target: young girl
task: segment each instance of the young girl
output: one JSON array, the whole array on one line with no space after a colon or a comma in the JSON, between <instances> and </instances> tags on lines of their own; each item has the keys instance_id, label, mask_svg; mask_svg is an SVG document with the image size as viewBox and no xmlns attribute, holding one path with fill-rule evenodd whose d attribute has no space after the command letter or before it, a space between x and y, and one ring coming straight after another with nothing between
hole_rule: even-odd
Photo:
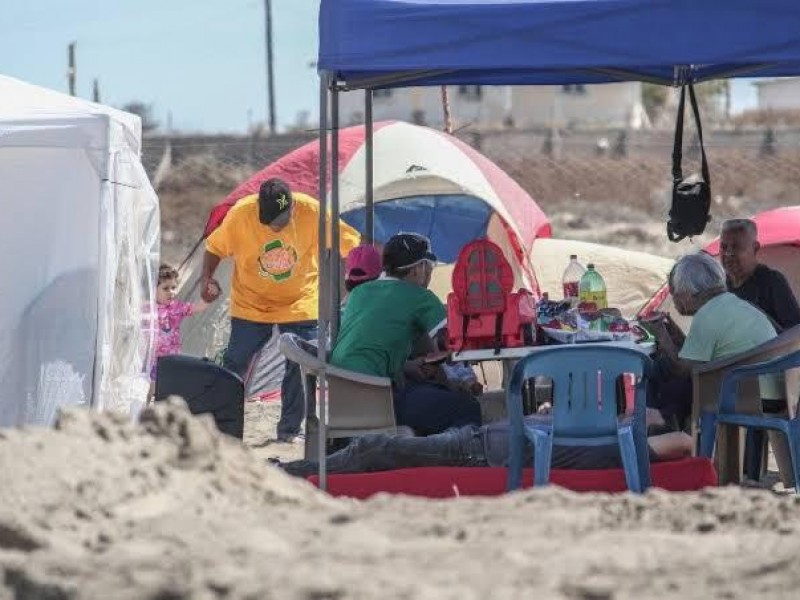
<instances>
[{"instance_id":1,"label":"young girl","mask_svg":"<svg viewBox=\"0 0 800 600\"><path fill-rule=\"evenodd\" d=\"M158 313L158 329L154 362L150 372L151 382L155 382L156 376L156 361L159 357L169 355L181 353L182 349L180 328L182 321L187 317L202 312L209 306L202 300L195 303L188 303L175 298L179 279L178 271L173 267L167 264L162 264L159 269L158 283L156 296Z\"/></svg>"}]
</instances>

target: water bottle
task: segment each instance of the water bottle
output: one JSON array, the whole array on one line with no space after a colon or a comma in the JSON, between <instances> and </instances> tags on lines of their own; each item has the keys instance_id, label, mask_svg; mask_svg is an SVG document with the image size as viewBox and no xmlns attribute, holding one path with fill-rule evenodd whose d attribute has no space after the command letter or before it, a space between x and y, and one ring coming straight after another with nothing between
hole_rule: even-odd
<instances>
[{"instance_id":1,"label":"water bottle","mask_svg":"<svg viewBox=\"0 0 800 600\"><path fill-rule=\"evenodd\" d=\"M569 301L573 306L577 304L579 300L580 282L586 270L577 260L577 255L570 255L570 261L563 274L562 281L564 300Z\"/></svg>"},{"instance_id":2,"label":"water bottle","mask_svg":"<svg viewBox=\"0 0 800 600\"><path fill-rule=\"evenodd\" d=\"M594 303L598 310L607 308L607 296L605 283L601 275L595 269L594 264L590 263L587 267L587 270L581 278L579 286L579 298L581 303Z\"/></svg>"}]
</instances>

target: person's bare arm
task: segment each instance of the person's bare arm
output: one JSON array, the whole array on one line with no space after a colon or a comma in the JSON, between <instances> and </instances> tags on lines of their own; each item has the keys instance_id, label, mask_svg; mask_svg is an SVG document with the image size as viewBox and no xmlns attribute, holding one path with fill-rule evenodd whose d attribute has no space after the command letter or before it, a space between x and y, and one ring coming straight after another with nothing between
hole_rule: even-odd
<instances>
[{"instance_id":1,"label":"person's bare arm","mask_svg":"<svg viewBox=\"0 0 800 600\"><path fill-rule=\"evenodd\" d=\"M209 303L205 302L204 299L196 302L192 303L192 314L198 314L203 312L209 307Z\"/></svg>"},{"instance_id":2,"label":"person's bare arm","mask_svg":"<svg viewBox=\"0 0 800 600\"><path fill-rule=\"evenodd\" d=\"M653 451L660 460L674 460L690 456L693 451L693 441L690 435L683 432L670 432L664 434L648 437L648 444Z\"/></svg>"},{"instance_id":3,"label":"person's bare arm","mask_svg":"<svg viewBox=\"0 0 800 600\"><path fill-rule=\"evenodd\" d=\"M693 368L697 362L683 359L679 355L679 349L676 345L664 321L654 321L646 324L655 337L657 342L658 348L668 360L673 373L677 376L683 377L690 376Z\"/></svg>"},{"instance_id":4,"label":"person's bare arm","mask_svg":"<svg viewBox=\"0 0 800 600\"><path fill-rule=\"evenodd\" d=\"M200 288L202 300L206 303L210 303L214 301L220 296L221 290L219 284L213 276L221 260L220 257L206 250L204 256Z\"/></svg>"}]
</instances>

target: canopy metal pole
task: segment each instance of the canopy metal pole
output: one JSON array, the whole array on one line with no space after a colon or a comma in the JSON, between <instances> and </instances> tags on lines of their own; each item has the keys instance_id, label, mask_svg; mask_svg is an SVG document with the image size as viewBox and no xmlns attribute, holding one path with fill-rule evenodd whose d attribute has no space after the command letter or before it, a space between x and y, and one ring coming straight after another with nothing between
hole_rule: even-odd
<instances>
[{"instance_id":1,"label":"canopy metal pole","mask_svg":"<svg viewBox=\"0 0 800 600\"><path fill-rule=\"evenodd\" d=\"M332 345L334 345L338 336L340 320L341 282L340 253L340 236L339 219L340 215L339 180L339 93L335 79L331 79L331 201L331 236L330 271L331 308L329 325L331 334L330 339Z\"/></svg>"},{"instance_id":2,"label":"canopy metal pole","mask_svg":"<svg viewBox=\"0 0 800 600\"><path fill-rule=\"evenodd\" d=\"M327 137L328 121L328 87L329 77L326 72L320 72L319 138L320 149L319 154L319 206L320 204L318 231L318 267L319 271L318 304L319 315L318 320L318 358L324 365L327 360L328 336L328 315L331 304L328 268L327 223L327 158L328 141ZM323 369L318 375L318 440L319 488L323 491L327 490L326 448L327 444L327 390L325 373ZM308 393L314 393L313 389Z\"/></svg>"},{"instance_id":3,"label":"canopy metal pole","mask_svg":"<svg viewBox=\"0 0 800 600\"><path fill-rule=\"evenodd\" d=\"M365 156L366 160L365 203L365 239L367 243L372 244L374 240L374 205L373 172L374 159L373 150L373 94L371 89L365 89Z\"/></svg>"}]
</instances>

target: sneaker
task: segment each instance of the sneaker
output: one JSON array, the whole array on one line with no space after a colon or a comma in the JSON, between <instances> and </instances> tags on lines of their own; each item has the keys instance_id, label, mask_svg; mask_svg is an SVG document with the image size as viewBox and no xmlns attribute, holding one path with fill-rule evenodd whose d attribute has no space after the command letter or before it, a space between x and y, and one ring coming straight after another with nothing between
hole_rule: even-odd
<instances>
[{"instance_id":1,"label":"sneaker","mask_svg":"<svg viewBox=\"0 0 800 600\"><path fill-rule=\"evenodd\" d=\"M305 444L305 435L302 433L295 434L278 434L277 441L282 443L301 444Z\"/></svg>"}]
</instances>

